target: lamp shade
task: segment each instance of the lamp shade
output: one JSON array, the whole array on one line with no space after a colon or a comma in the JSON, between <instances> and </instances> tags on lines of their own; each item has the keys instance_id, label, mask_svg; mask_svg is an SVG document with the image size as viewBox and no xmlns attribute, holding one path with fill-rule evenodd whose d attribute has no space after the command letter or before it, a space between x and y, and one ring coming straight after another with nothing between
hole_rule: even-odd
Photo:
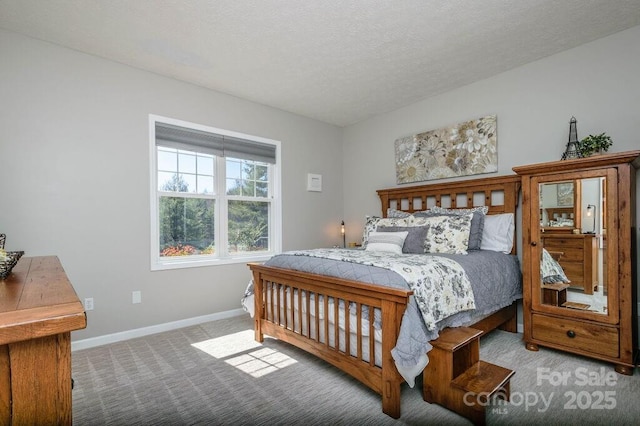
<instances>
[{"instance_id":1,"label":"lamp shade","mask_svg":"<svg viewBox=\"0 0 640 426\"><path fill-rule=\"evenodd\" d=\"M586 212L586 216L592 218L592 231L586 233L595 234L596 232L596 206L591 204L590 203L587 207Z\"/></svg>"}]
</instances>

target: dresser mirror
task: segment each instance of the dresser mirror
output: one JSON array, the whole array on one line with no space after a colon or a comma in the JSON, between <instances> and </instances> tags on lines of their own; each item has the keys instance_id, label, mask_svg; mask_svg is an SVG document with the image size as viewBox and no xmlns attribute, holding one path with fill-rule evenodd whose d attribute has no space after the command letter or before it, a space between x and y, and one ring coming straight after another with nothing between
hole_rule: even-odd
<instances>
[{"instance_id":1,"label":"dresser mirror","mask_svg":"<svg viewBox=\"0 0 640 426\"><path fill-rule=\"evenodd\" d=\"M540 290L538 295L534 296L534 303L563 310L568 309L594 314L608 315L610 307L607 282L607 249L606 230L608 226L606 214L607 209L606 198L607 177L590 172L591 176L577 176L570 180L565 173L558 181L551 176L541 177L537 186L538 211L539 216L535 222L539 224L539 228L531 231L539 235L538 239L540 270Z\"/></svg>"}]
</instances>

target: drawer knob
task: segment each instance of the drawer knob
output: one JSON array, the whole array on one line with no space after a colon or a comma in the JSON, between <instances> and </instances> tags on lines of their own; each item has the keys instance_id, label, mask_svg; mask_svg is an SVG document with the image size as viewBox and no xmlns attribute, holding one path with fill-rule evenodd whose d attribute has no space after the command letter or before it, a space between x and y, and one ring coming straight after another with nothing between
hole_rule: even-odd
<instances>
[{"instance_id":1,"label":"drawer knob","mask_svg":"<svg viewBox=\"0 0 640 426\"><path fill-rule=\"evenodd\" d=\"M577 335L576 334L573 330L568 330L570 331L566 331L568 332L566 333L569 338L573 338Z\"/></svg>"},{"instance_id":2,"label":"drawer knob","mask_svg":"<svg viewBox=\"0 0 640 426\"><path fill-rule=\"evenodd\" d=\"M531 242L531 246L536 246L537 244L537 242L533 241Z\"/></svg>"}]
</instances>

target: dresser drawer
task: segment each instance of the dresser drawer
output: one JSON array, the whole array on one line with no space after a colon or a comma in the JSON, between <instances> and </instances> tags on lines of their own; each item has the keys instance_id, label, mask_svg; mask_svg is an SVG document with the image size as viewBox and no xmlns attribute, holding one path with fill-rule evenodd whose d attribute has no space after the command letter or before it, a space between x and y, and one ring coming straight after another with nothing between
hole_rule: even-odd
<instances>
[{"instance_id":1,"label":"dresser drawer","mask_svg":"<svg viewBox=\"0 0 640 426\"><path fill-rule=\"evenodd\" d=\"M584 250L581 248L575 248L558 246L553 249L555 251L559 251L563 253L560 258L560 262L584 262Z\"/></svg>"},{"instance_id":2,"label":"dresser drawer","mask_svg":"<svg viewBox=\"0 0 640 426\"><path fill-rule=\"evenodd\" d=\"M603 325L571 320L563 318L556 318L538 314L532 314L532 322L533 330L532 335L534 339L560 345L571 348L615 358L619 357L619 333L617 328Z\"/></svg>"},{"instance_id":3,"label":"dresser drawer","mask_svg":"<svg viewBox=\"0 0 640 426\"><path fill-rule=\"evenodd\" d=\"M545 248L549 251L557 252L561 252L560 262L565 261L577 261L582 262L584 258L584 252L582 244L582 241L572 240L568 240L573 243L577 242L581 243L579 247L573 247L561 244L559 244L557 240L547 240L545 239L543 243Z\"/></svg>"},{"instance_id":4,"label":"dresser drawer","mask_svg":"<svg viewBox=\"0 0 640 426\"><path fill-rule=\"evenodd\" d=\"M583 238L566 238L554 236L552 237L545 237L544 235L542 236L545 246L551 246L569 248L577 248L582 249L584 245L584 241Z\"/></svg>"}]
</instances>

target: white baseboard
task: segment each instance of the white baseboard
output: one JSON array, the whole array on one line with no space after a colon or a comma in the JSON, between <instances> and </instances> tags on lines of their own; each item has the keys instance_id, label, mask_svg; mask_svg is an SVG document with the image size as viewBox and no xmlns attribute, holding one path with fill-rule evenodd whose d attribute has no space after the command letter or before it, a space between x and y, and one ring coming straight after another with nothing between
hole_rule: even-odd
<instances>
[{"instance_id":1,"label":"white baseboard","mask_svg":"<svg viewBox=\"0 0 640 426\"><path fill-rule=\"evenodd\" d=\"M176 329L199 324L216 320L225 319L242 315L247 314L242 308L227 311L161 324L100 336L71 342L71 351L80 350L145 336ZM523 334L523 323L517 323L517 331Z\"/></svg>"},{"instance_id":2,"label":"white baseboard","mask_svg":"<svg viewBox=\"0 0 640 426\"><path fill-rule=\"evenodd\" d=\"M232 310L166 323L125 331L71 342L71 351L80 350L117 342L158 333L212 321L234 317L247 314L242 308Z\"/></svg>"}]
</instances>

